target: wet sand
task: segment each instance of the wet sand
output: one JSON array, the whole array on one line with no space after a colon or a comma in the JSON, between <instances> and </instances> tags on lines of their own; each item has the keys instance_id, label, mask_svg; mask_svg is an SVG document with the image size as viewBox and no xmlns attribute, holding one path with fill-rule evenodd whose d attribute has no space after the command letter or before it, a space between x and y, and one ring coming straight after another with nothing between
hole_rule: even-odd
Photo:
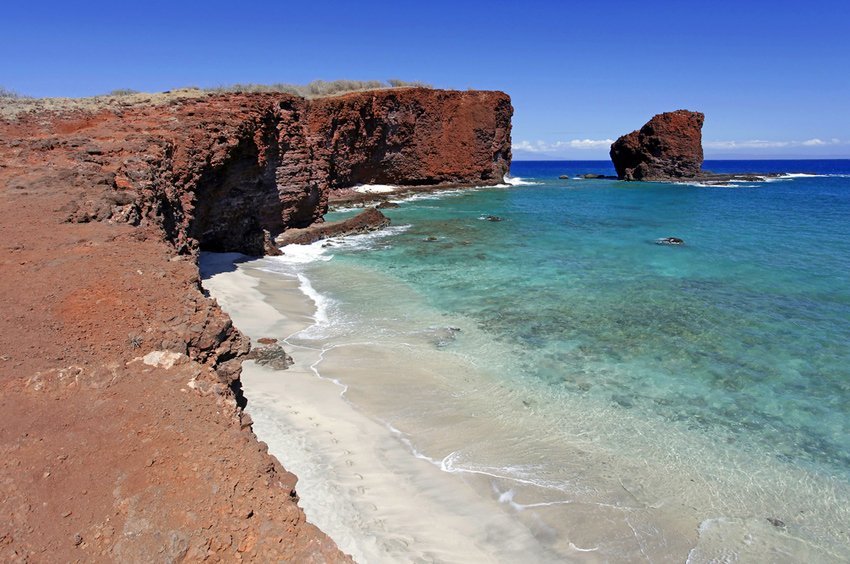
<instances>
[{"instance_id":1,"label":"wet sand","mask_svg":"<svg viewBox=\"0 0 850 564\"><path fill-rule=\"evenodd\" d=\"M556 555L538 546L532 534L490 501L478 494L481 477L446 474L430 462L414 457L398 433L354 408L343 396L345 388L335 381L319 377L312 367L321 361L322 351L284 345L296 363L286 371L273 370L248 361L243 364L243 387L256 434L269 445L269 450L299 477L298 490L307 518L331 536L343 550L362 562L404 561L481 562L510 561L552 561ZM203 284L231 316L239 329L254 340L263 337L283 338L311 325L313 305L300 290L297 278L283 283L280 278L257 270L242 268L208 277ZM274 277L274 284L262 284L265 277ZM207 267L221 257L205 259Z\"/></svg>"}]
</instances>

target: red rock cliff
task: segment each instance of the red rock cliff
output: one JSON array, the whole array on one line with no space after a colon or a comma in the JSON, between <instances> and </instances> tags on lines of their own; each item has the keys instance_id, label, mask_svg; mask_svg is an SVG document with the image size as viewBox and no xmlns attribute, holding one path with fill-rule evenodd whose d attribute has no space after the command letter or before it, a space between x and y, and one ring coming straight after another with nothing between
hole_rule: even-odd
<instances>
[{"instance_id":1,"label":"red rock cliff","mask_svg":"<svg viewBox=\"0 0 850 564\"><path fill-rule=\"evenodd\" d=\"M18 143L17 157L56 150L64 153L81 189L69 206L70 222L105 221L158 226L181 253L200 248L214 251L235 251L262 255L268 239L290 227L304 227L322 218L327 209L328 190L366 183L431 184L475 184L501 182L510 165L510 123L512 110L508 96L498 92L461 92L424 89L397 89L350 94L311 101L284 94L223 95L178 101L162 106L148 106L63 116L25 115L12 125L11 135L39 135L36 144Z\"/></svg>"},{"instance_id":2,"label":"red rock cliff","mask_svg":"<svg viewBox=\"0 0 850 564\"><path fill-rule=\"evenodd\" d=\"M450 184L492 184L502 182L510 167L510 134L512 110L509 97L501 93L469 91L462 92L420 89L394 89L347 95L316 100L310 104L308 127L319 151L321 162L327 163L328 180L332 189L367 183L417 185Z\"/></svg>"},{"instance_id":3,"label":"red rock cliff","mask_svg":"<svg viewBox=\"0 0 850 564\"><path fill-rule=\"evenodd\" d=\"M259 444L239 406L239 371L249 345L200 285L195 257L198 249L263 253L269 235L319 220L326 209L329 189L362 182L478 183L499 180L509 164L511 106L505 94L402 90L356 94L313 102L280 94L243 94L161 99L146 104L70 105L49 111L21 112L0 121L0 387L0 515L0 560L117 561L160 560L346 561L333 542L306 521L295 494L295 479Z\"/></svg>"},{"instance_id":4,"label":"red rock cliff","mask_svg":"<svg viewBox=\"0 0 850 564\"><path fill-rule=\"evenodd\" d=\"M611 146L610 155L620 180L672 180L700 176L703 157L701 129L705 118L702 113L682 110L656 115L640 129L617 139Z\"/></svg>"}]
</instances>

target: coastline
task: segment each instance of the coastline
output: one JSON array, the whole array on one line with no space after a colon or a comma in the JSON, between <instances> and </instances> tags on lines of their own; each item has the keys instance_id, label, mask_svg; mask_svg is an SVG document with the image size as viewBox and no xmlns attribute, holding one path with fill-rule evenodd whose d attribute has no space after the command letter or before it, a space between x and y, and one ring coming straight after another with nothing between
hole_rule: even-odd
<instances>
[{"instance_id":1,"label":"coastline","mask_svg":"<svg viewBox=\"0 0 850 564\"><path fill-rule=\"evenodd\" d=\"M329 360L329 351L289 345L284 340L315 325L316 303L302 281L264 272L263 263L266 259L237 264L235 268L213 268L220 273L204 279L204 285L251 341L264 337L279 338L296 363L283 372L245 361L241 380L256 434L299 478L299 502L309 519L358 562L388 562L414 558L450 562L564 562L599 562L640 554L652 559L685 559L700 543L699 522L688 509L660 512L643 504L638 483L623 485L623 478L593 475L604 468L588 459L583 475L588 481L572 492L484 467L465 467L452 444L465 440L448 434L454 425L473 425L471 432L485 438L493 432L510 438L508 426L502 432L449 412L433 414L429 448L452 452L440 461L420 453L403 432L389 424L380 416L381 406L396 403L396 387L409 393L425 373L414 370L404 383L395 378L394 359L382 347L356 346ZM325 371L348 381L373 379L362 391L351 390L338 379L321 375L317 366L326 362ZM475 368L446 365L438 372L448 378ZM233 257L221 256L226 264Z\"/></svg>"},{"instance_id":2,"label":"coastline","mask_svg":"<svg viewBox=\"0 0 850 564\"><path fill-rule=\"evenodd\" d=\"M316 368L324 351L285 344L286 337L311 326L317 309L297 279L284 280L259 269L243 266L205 278L204 285L250 339L280 336L286 350L295 360L295 364L283 372L243 361L242 382L255 432L269 445L269 453L287 462L287 467L299 476L300 504L309 520L336 541L340 549L362 562L399 561L419 558L426 561L465 562L521 561L530 557L537 561L556 561L556 554L536 545L532 532L519 525L505 513L496 510L480 492L490 487L479 477L448 474L427 461L413 456L401 433L362 412L345 398L346 385L321 376ZM207 254L202 260L208 266L213 262L232 263L232 256L211 257Z\"/></svg>"},{"instance_id":3,"label":"coastline","mask_svg":"<svg viewBox=\"0 0 850 564\"><path fill-rule=\"evenodd\" d=\"M723 457L695 467L689 463L715 451L704 441L690 442L682 452L662 444L630 459L614 445L581 444L581 428L614 432L625 423L608 422L613 412L585 413L568 408L563 415L574 438L569 445L550 443L535 453L566 464L575 479L567 495L492 470L504 451L487 451L490 434L516 445L526 441L521 431L539 427L522 419L541 415L528 413L506 389L490 388L454 386L478 367L444 363L450 354L408 340L408 347L387 339L382 325L369 337L362 332L304 359L298 382L291 386L291 372L273 372L246 362L244 376L246 395L258 435L301 479L302 505L315 523L358 559L372 561L433 552L429 526L451 520L442 516L458 498L471 509L464 518L473 522L498 511L514 529L526 530L511 543L523 554L542 549L541 561L599 561L637 557L661 560L701 562L723 552L762 559L782 553L839 561L838 553L807 545L805 538L774 524L795 502L815 516L829 508L827 499L810 500L805 491L816 492L830 484L814 484L804 470L765 460L784 479L734 490L745 482L753 463L737 457L733 448L723 450ZM239 265L242 274L230 291L272 307L276 322L245 330L250 337L289 337L302 328L337 322L335 308L316 307L322 296L306 281L266 272L274 258ZM390 281L354 278L350 265L334 263L316 271L316 284L325 293L329 277L396 295L401 289ZM440 554L440 560L492 559L518 562L511 552L474 542ZM475 421L475 413L485 409L488 397L511 409L506 420ZM409 499L430 499L434 504L417 505L412 518L402 509L390 510L384 502L400 495ZM657 427L636 426L633 439L642 446L650 445ZM388 511L379 530L369 528L376 523L360 518L368 502L372 512ZM373 483L353 483L344 474L353 468L368 481L369 472L382 477ZM416 493L380 490L395 481L411 485ZM670 465L664 474L642 475L646 465ZM693 438L683 428L675 430L677 448ZM304 262L315 260L320 245L304 248ZM453 491L461 483L464 493L428 498L429 492ZM243 330L240 314L223 300L221 304ZM264 331L288 320L286 330L268 336ZM416 327L400 316L395 320L414 336ZM393 298L415 308L416 297L406 295ZM303 350L283 344L298 363ZM474 327L463 324L464 339L474 338ZM397 407L406 399L422 414ZM729 490L740 494L725 500L720 493ZM422 524L416 520L424 511L432 517ZM367 295L356 297L357 303L372 304ZM315 512L324 511L332 519L325 523ZM368 457L354 452L364 442ZM404 373L391 373L393 365L405 367ZM434 479L413 479L423 471ZM789 505L778 504L783 492ZM387 539L404 539L404 547ZM365 428L351 421L374 423ZM402 533L409 524L415 534ZM410 468L416 463L430 471ZM363 527L352 532L351 522ZM487 396L476 402L479 390ZM466 530L465 540L477 534ZM441 547L446 540L435 534ZM296 337L291 344L305 345ZM476 447L463 453L466 444ZM804 491L793 491L797 483Z\"/></svg>"}]
</instances>

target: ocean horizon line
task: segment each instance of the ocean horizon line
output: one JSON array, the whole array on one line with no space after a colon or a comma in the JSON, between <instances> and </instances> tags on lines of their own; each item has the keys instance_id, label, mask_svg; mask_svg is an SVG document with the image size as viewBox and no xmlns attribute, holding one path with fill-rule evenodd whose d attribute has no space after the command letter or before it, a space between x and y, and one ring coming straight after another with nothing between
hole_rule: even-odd
<instances>
[{"instance_id":1,"label":"ocean horizon line","mask_svg":"<svg viewBox=\"0 0 850 564\"><path fill-rule=\"evenodd\" d=\"M786 157L780 158L776 157L766 158L763 157L749 158L740 157L736 158L719 158L715 157L707 158L702 162L725 161L763 161L768 162L791 161L850 161L850 156L846 157L808 158L802 158ZM584 159L562 158L529 159L525 158L513 158L511 162L577 162L600 163L611 163L610 159Z\"/></svg>"}]
</instances>

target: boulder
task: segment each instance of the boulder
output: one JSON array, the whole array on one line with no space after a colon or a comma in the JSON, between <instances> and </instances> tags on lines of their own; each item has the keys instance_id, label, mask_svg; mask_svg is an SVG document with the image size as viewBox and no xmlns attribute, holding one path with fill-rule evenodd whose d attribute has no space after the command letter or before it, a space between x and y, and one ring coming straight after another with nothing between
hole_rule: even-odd
<instances>
[{"instance_id":1,"label":"boulder","mask_svg":"<svg viewBox=\"0 0 850 564\"><path fill-rule=\"evenodd\" d=\"M656 115L640 129L619 138L611 145L610 154L619 179L641 181L666 181L693 178L701 175L703 155L701 130L704 122L704 114L685 110L678 110Z\"/></svg>"},{"instance_id":2,"label":"boulder","mask_svg":"<svg viewBox=\"0 0 850 564\"><path fill-rule=\"evenodd\" d=\"M305 228L297 229L290 229L286 231L276 239L276 243L281 246L292 244L309 244L327 238L366 233L380 229L390 224L390 219L385 216L378 210L374 208L368 208L355 216L348 219L335 222L317 223Z\"/></svg>"},{"instance_id":3,"label":"boulder","mask_svg":"<svg viewBox=\"0 0 850 564\"><path fill-rule=\"evenodd\" d=\"M674 237L666 237L655 240L656 244L663 245L684 245L684 240L680 238Z\"/></svg>"}]
</instances>

